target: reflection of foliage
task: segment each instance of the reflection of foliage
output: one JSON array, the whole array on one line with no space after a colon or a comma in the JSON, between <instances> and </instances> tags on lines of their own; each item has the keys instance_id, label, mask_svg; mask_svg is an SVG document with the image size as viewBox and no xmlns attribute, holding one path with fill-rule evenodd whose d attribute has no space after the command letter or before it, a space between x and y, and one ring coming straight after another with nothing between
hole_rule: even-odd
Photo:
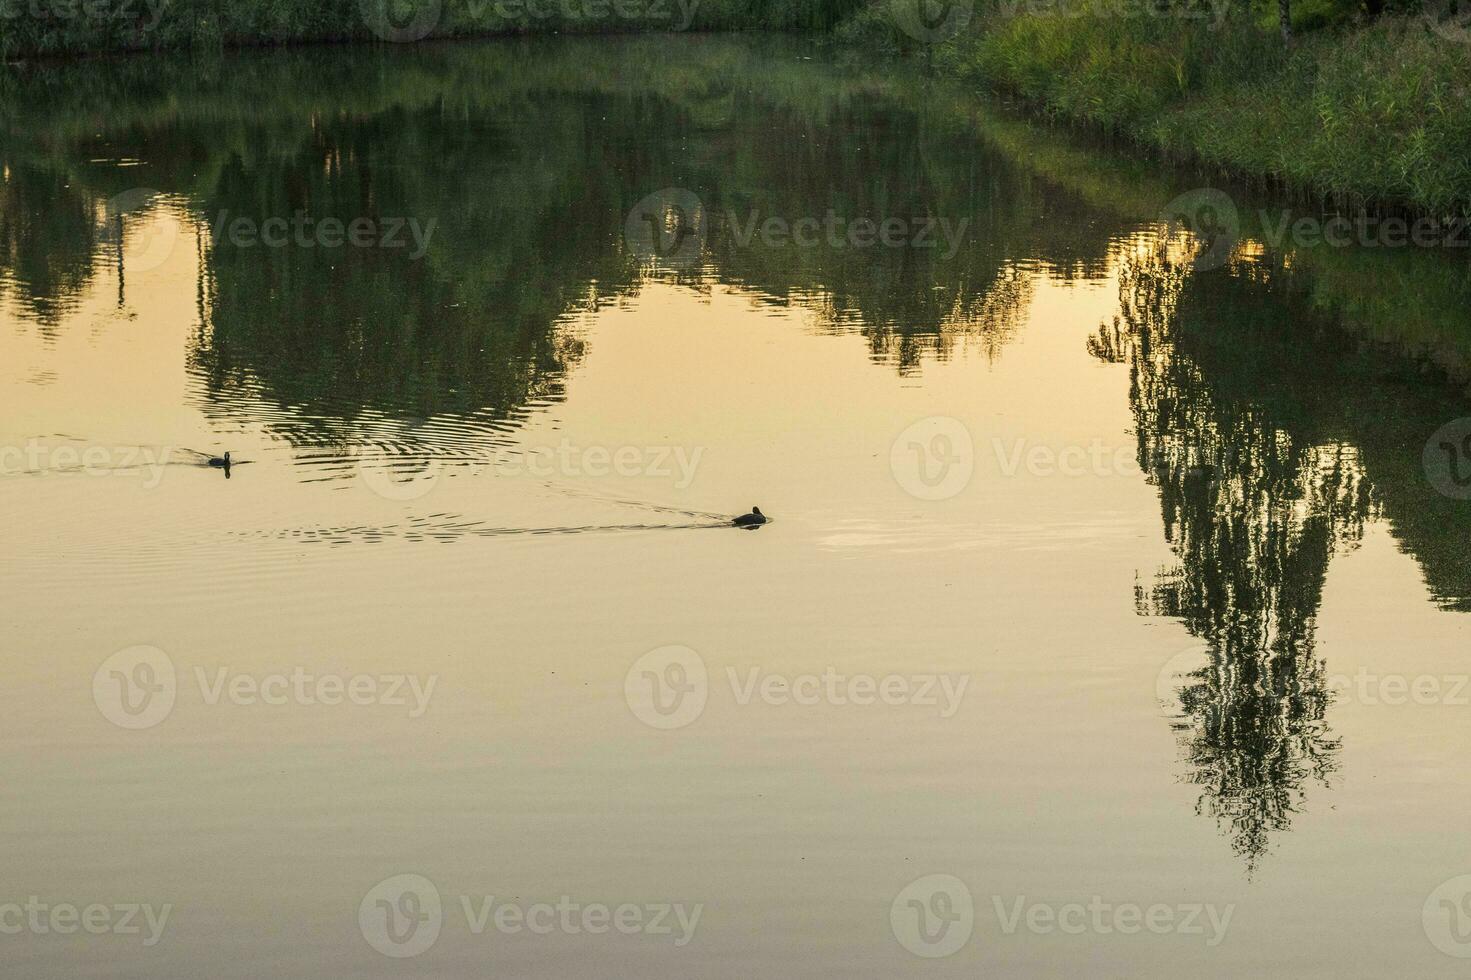
<instances>
[{"instance_id":1,"label":"reflection of foliage","mask_svg":"<svg viewBox=\"0 0 1471 980\"><path fill-rule=\"evenodd\" d=\"M96 244L92 201L69 188L64 177L50 171L24 165L11 168L0 167L0 297L11 293L47 332L55 329L92 273Z\"/></svg>"},{"instance_id":2,"label":"reflection of foliage","mask_svg":"<svg viewBox=\"0 0 1471 980\"><path fill-rule=\"evenodd\" d=\"M1310 777L1326 782L1339 748L1325 720L1328 699L1322 663L1314 653L1314 624L1329 559L1336 549L1357 543L1374 505L1353 451L1314 429L1314 413L1275 397L1288 392L1273 385L1286 342L1266 329L1292 312L1274 313L1255 296L1263 290L1244 270L1194 276L1159 254L1129 258L1121 272L1121 316L1089 342L1090 351L1107 360L1129 363L1140 463L1159 488L1166 535L1181 562L1136 595L1140 614L1178 617L1211 647L1210 663L1182 693L1179 728L1190 781L1201 787L1200 810L1221 822L1250 867L1268 850L1270 833L1286 830ZM1240 319L1242 330L1230 359L1200 338L1223 319Z\"/></svg>"},{"instance_id":3,"label":"reflection of foliage","mask_svg":"<svg viewBox=\"0 0 1471 980\"><path fill-rule=\"evenodd\" d=\"M968 296L960 291L953 297L952 306L939 314L932 329L916 330L913 324L903 322L871 324L862 328L874 359L892 362L904 374L914 372L927 356L944 361L952 356L957 344L967 353L982 352L988 361L994 361L1004 346L1013 340L1025 320L1032 293L1032 281L1028 274L1011 267L1001 271L984 293Z\"/></svg>"},{"instance_id":4,"label":"reflection of foliage","mask_svg":"<svg viewBox=\"0 0 1471 980\"><path fill-rule=\"evenodd\" d=\"M1210 662L1180 694L1182 717L1175 723L1188 771L1185 779L1201 788L1197 811L1225 826L1233 848L1244 857L1250 870L1270 848L1270 834L1289 830L1310 778L1326 784L1335 769L1339 740L1332 737L1325 717L1328 699L1322 662L1290 646L1275 643L1269 648L1212 648Z\"/></svg>"},{"instance_id":5,"label":"reflection of foliage","mask_svg":"<svg viewBox=\"0 0 1471 980\"><path fill-rule=\"evenodd\" d=\"M70 88L44 92L57 106L28 157L68 171L38 170L57 191L23 188L10 211L27 216L87 211L87 189L100 198L123 189L118 179L140 179L193 204L201 231L215 232L242 216L259 228L269 218L405 219L438 223L424 259L376 249L242 246L225 235L206 248L199 339L191 360L214 402L244 412L257 392L301 411L270 414L274 426L325 424L369 410L428 418L439 412L507 414L526 401L554 397L577 349L560 326L567 315L639 288L644 272L622 242L623 220L632 204L660 186L690 188L715 218L704 261L675 280L700 287L700 273L750 289L765 301L810 307L823 329L863 335L875 357L907 372L976 339L992 357L1017 329L1031 280L1007 261L1040 205L1013 173L973 139L956 139L955 118L915 110L908 89L811 66L794 73L740 43L496 46L375 53L383 70L364 73L359 55L229 57L230 71L182 72L172 63L173 89L147 77L135 79L136 103L114 106L126 120L101 134L68 103ZM891 218L931 223L929 245L774 247L738 239L727 217L822 218L832 213L847 222ZM59 268L56 244L31 236L0 257L8 267ZM12 275L33 305L81 290L93 269L86 263L60 286ZM0 107L7 129L34 133L42 121L14 102ZM83 224L67 246L89 262L97 243ZM144 162L126 171L88 163L123 158ZM1082 251L1101 257L1107 237L1098 233ZM678 155L657 151L678 141Z\"/></svg>"},{"instance_id":6,"label":"reflection of foliage","mask_svg":"<svg viewBox=\"0 0 1471 980\"><path fill-rule=\"evenodd\" d=\"M303 212L314 220L370 218L378 228L399 227L399 247L267 247L250 238L243 245L224 233L209 252L209 330L196 350L195 363L220 397L228 394L230 376L244 370L279 403L300 406L306 419L350 417L366 409L421 419L444 413L507 417L529 403L560 397L564 372L581 358L581 342L562 324L565 313L595 305L630 283L623 261L574 216L614 215L618 206L561 173L562 183L536 179L534 159L514 153L495 127L445 128L434 113L399 114L390 119L324 120L308 137L260 135L261 144L274 149L228 167L204 209L208 214L286 219ZM597 164L594 145L556 147L558 152ZM494 185L506 190L493 198L480 189ZM542 149L551 153L554 133L548 133Z\"/></svg>"}]
</instances>

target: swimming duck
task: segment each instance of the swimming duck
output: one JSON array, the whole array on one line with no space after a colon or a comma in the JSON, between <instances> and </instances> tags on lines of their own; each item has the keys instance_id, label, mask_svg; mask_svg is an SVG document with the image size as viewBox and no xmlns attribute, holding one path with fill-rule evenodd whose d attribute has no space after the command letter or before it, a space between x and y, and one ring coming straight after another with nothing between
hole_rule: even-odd
<instances>
[{"instance_id":1,"label":"swimming duck","mask_svg":"<svg viewBox=\"0 0 1471 980\"><path fill-rule=\"evenodd\" d=\"M231 454L227 451L223 457L213 457L209 458L207 465L218 468L224 468L228 469L231 465Z\"/></svg>"},{"instance_id":2,"label":"swimming duck","mask_svg":"<svg viewBox=\"0 0 1471 980\"><path fill-rule=\"evenodd\" d=\"M761 512L759 508L753 505L752 512L735 518L732 522L735 526L749 528L758 527L767 523L767 518Z\"/></svg>"}]
</instances>

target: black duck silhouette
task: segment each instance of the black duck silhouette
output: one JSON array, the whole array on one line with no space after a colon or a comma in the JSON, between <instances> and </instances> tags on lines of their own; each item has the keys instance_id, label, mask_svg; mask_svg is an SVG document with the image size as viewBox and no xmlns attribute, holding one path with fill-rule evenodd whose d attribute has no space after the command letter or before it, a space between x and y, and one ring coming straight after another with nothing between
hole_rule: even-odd
<instances>
[{"instance_id":1,"label":"black duck silhouette","mask_svg":"<svg viewBox=\"0 0 1471 980\"><path fill-rule=\"evenodd\" d=\"M732 523L737 527L748 528L755 528L764 525L768 520L766 516L762 514L759 507L753 506L751 513L745 514L735 518Z\"/></svg>"}]
</instances>

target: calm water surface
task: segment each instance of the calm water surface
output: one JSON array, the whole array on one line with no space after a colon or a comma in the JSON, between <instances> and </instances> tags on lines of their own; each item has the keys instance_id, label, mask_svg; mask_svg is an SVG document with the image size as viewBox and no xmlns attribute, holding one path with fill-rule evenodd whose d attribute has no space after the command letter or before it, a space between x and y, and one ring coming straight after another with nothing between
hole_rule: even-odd
<instances>
[{"instance_id":1,"label":"calm water surface","mask_svg":"<svg viewBox=\"0 0 1471 980\"><path fill-rule=\"evenodd\" d=\"M1275 247L1245 232L1218 264L1158 215L1201 177L1162 174L915 79L771 41L691 38L259 53L197 63L147 58L17 72L0 87L0 414L5 767L0 956L13 976L1242 976L1460 976L1471 953L1470 754L1471 505L1423 455L1471 432L1439 428L1469 415L1466 267L1418 255ZM25 906L107 905L90 931ZM774 519L754 534L726 524L755 503Z\"/></svg>"}]
</instances>

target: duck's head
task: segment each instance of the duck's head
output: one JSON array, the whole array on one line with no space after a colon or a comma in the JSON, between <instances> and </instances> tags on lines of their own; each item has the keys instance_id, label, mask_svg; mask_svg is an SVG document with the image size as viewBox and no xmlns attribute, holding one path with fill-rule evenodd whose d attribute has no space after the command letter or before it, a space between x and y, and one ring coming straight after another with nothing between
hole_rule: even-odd
<instances>
[{"instance_id":1,"label":"duck's head","mask_svg":"<svg viewBox=\"0 0 1471 980\"><path fill-rule=\"evenodd\" d=\"M752 508L752 513L758 516L764 516L758 507L753 505Z\"/></svg>"},{"instance_id":2,"label":"duck's head","mask_svg":"<svg viewBox=\"0 0 1471 980\"><path fill-rule=\"evenodd\" d=\"M231 462L231 455L229 451L225 451L223 458L225 463L228 464Z\"/></svg>"}]
</instances>

